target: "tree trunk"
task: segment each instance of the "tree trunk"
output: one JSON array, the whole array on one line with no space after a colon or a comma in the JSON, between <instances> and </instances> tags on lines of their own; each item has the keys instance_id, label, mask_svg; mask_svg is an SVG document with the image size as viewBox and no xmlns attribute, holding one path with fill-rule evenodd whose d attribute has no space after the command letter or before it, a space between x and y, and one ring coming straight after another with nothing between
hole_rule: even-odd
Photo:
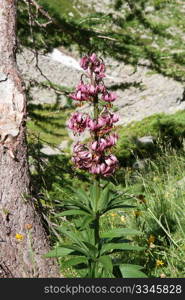
<instances>
[{"instance_id":1,"label":"tree trunk","mask_svg":"<svg viewBox=\"0 0 185 300\"><path fill-rule=\"evenodd\" d=\"M15 29L16 19L16 0L0 0L0 277L27 277L31 278L40 277L59 277L58 268L54 260L44 258L43 255L49 251L49 242L39 214L36 210L34 203L30 193L30 183L25 132L26 102L21 80L18 73L15 59L16 41L16 33Z\"/></svg>"}]
</instances>

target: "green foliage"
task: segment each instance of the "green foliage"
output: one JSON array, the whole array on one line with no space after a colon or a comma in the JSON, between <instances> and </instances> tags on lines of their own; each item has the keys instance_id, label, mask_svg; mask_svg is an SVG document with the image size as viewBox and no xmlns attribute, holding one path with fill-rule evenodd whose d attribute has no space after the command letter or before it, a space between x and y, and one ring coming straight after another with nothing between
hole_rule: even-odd
<instances>
[{"instance_id":1,"label":"green foliage","mask_svg":"<svg viewBox=\"0 0 185 300\"><path fill-rule=\"evenodd\" d=\"M146 278L147 276L141 271L139 271L143 268L142 267L137 265L129 265L124 264L120 266L120 270L123 277L126 278Z\"/></svg>"},{"instance_id":2,"label":"green foliage","mask_svg":"<svg viewBox=\"0 0 185 300\"><path fill-rule=\"evenodd\" d=\"M133 241L126 239L129 236L134 236L140 234L138 231L126 228L120 228L104 232L100 232L100 217L108 211L117 208L127 208L132 206L128 205L124 205L124 197L112 190L112 187L107 186L102 189L99 189L97 182L91 186L89 192L86 192L80 189L76 190L72 197L64 200L62 208L67 210L59 214L59 216L72 216L73 224L69 223L68 224L59 226L58 229L66 238L66 243L60 243L58 247L48 253L46 257L59 257L61 251L61 257L63 257L65 252L60 249L65 249L66 253L69 251L68 255L73 255L64 265L71 266L81 266L83 263L83 277L115 277L115 274L118 263L114 266L114 263L112 255L115 253L119 253L123 251L141 251L145 248L130 244ZM70 250L74 250L74 252L70 252Z\"/></svg>"},{"instance_id":3,"label":"green foliage","mask_svg":"<svg viewBox=\"0 0 185 300\"><path fill-rule=\"evenodd\" d=\"M144 257L141 257L128 253L127 259L122 257L122 264L134 263L145 266L145 273L150 277L159 277L162 273L167 277L184 277L183 263L184 249L183 243L185 235L184 197L185 187L184 180L185 174L184 170L185 164L185 157L184 152L175 152L174 149L171 153L169 151L159 155L155 160L149 162L146 168L140 171L131 171L127 175L126 182L119 186L120 190L132 195L138 202L137 208L132 215L124 212L125 225L131 228L136 228L143 232L139 242L139 246L147 246Z\"/></svg>"},{"instance_id":4,"label":"green foliage","mask_svg":"<svg viewBox=\"0 0 185 300\"><path fill-rule=\"evenodd\" d=\"M132 164L137 158L152 158L157 154L164 151L165 148L172 149L183 149L183 140L185 137L185 111L179 111L174 114L170 115L160 114L153 115L149 117L145 118L141 121L137 122L133 122L125 126L118 128L118 132L120 137L118 144L115 150L117 156L118 156L120 164L123 166L128 166ZM147 147L138 143L137 138L149 135L153 136L155 140L155 144L152 144Z\"/></svg>"}]
</instances>

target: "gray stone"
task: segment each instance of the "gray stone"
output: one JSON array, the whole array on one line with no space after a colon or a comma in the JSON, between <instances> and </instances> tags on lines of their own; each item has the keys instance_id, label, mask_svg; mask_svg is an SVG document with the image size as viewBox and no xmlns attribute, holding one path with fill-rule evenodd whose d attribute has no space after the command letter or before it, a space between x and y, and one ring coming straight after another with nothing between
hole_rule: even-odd
<instances>
[{"instance_id":1,"label":"gray stone","mask_svg":"<svg viewBox=\"0 0 185 300\"><path fill-rule=\"evenodd\" d=\"M182 179L176 182L176 186L178 187L182 187L180 188L184 187L185 189L185 177L182 178Z\"/></svg>"},{"instance_id":2,"label":"gray stone","mask_svg":"<svg viewBox=\"0 0 185 300\"><path fill-rule=\"evenodd\" d=\"M150 145L154 144L154 139L156 139L152 136L142 136L144 137L137 138L137 143L139 143L145 145Z\"/></svg>"},{"instance_id":3,"label":"gray stone","mask_svg":"<svg viewBox=\"0 0 185 300\"><path fill-rule=\"evenodd\" d=\"M53 155L57 155L62 154L62 151L61 150L57 148L53 148L47 145L46 145L42 148L41 148L40 152L41 152L46 155L50 155L48 156Z\"/></svg>"},{"instance_id":4,"label":"gray stone","mask_svg":"<svg viewBox=\"0 0 185 300\"><path fill-rule=\"evenodd\" d=\"M61 151L66 150L68 147L69 141L67 140L63 140L59 146L58 146Z\"/></svg>"},{"instance_id":5,"label":"gray stone","mask_svg":"<svg viewBox=\"0 0 185 300\"><path fill-rule=\"evenodd\" d=\"M137 160L133 163L132 168L136 170L138 169L139 170L140 169L141 170L145 168L149 160L150 159L145 159L139 160L140 159Z\"/></svg>"},{"instance_id":6,"label":"gray stone","mask_svg":"<svg viewBox=\"0 0 185 300\"><path fill-rule=\"evenodd\" d=\"M154 11L156 9L152 6L149 6L145 8L145 13L150 13Z\"/></svg>"}]
</instances>

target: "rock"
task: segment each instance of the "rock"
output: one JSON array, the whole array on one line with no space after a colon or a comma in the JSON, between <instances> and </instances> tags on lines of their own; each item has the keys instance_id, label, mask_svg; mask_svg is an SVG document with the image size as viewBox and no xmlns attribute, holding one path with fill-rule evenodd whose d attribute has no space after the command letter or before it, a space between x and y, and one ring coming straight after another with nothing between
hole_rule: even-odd
<instances>
[{"instance_id":1,"label":"rock","mask_svg":"<svg viewBox=\"0 0 185 300\"><path fill-rule=\"evenodd\" d=\"M149 6L145 8L145 13L150 13L154 11L156 9L152 6Z\"/></svg>"},{"instance_id":2,"label":"rock","mask_svg":"<svg viewBox=\"0 0 185 300\"><path fill-rule=\"evenodd\" d=\"M69 147L68 146L69 141L67 140L63 140L59 146L58 147L61 151L64 150L65 150Z\"/></svg>"},{"instance_id":3,"label":"rock","mask_svg":"<svg viewBox=\"0 0 185 300\"><path fill-rule=\"evenodd\" d=\"M139 160L140 159L137 160L133 163L132 168L136 170L139 169L140 169L140 170L145 168L149 160L150 159L145 159Z\"/></svg>"},{"instance_id":4,"label":"rock","mask_svg":"<svg viewBox=\"0 0 185 300\"><path fill-rule=\"evenodd\" d=\"M136 139L137 143L142 144L145 146L146 144L146 146L151 145L155 144L154 143L155 137L151 136L144 136Z\"/></svg>"},{"instance_id":5,"label":"rock","mask_svg":"<svg viewBox=\"0 0 185 300\"><path fill-rule=\"evenodd\" d=\"M150 73L150 70L148 66L138 66L137 71L134 73L134 68L130 65L126 65L123 63L119 63L111 58L106 58L105 63L107 67L107 75L104 81L106 85L110 88L117 86L118 88L116 91L118 97L115 103L120 119L117 125L125 125L133 121L139 121L146 117L156 113L165 113L170 114L184 108L184 102L177 101L178 99L182 99L184 91L183 84L172 79L159 74ZM45 55L39 54L38 60L39 62L39 66L45 76L55 84L73 88L77 85L83 72L79 65L80 58L75 54L67 52L64 50L54 49L52 53ZM23 49L23 52L18 54L17 59L19 68L25 81L27 87L30 81L35 80L39 82L45 82L46 80L35 66L35 60L32 52L27 49ZM30 88L30 94L34 103L60 103L61 107L66 104L64 95L58 95L53 89L42 89L37 86ZM89 112L89 108L83 110ZM121 87L125 84L126 88Z\"/></svg>"},{"instance_id":6,"label":"rock","mask_svg":"<svg viewBox=\"0 0 185 300\"><path fill-rule=\"evenodd\" d=\"M180 188L185 187L185 177L182 178L182 179L176 182L176 186L180 187L182 187Z\"/></svg>"},{"instance_id":7,"label":"rock","mask_svg":"<svg viewBox=\"0 0 185 300\"><path fill-rule=\"evenodd\" d=\"M42 148L41 148L40 152L41 152L46 155L50 155L48 156L53 155L57 155L62 154L61 150L57 148L53 148L47 145L46 145Z\"/></svg>"}]
</instances>

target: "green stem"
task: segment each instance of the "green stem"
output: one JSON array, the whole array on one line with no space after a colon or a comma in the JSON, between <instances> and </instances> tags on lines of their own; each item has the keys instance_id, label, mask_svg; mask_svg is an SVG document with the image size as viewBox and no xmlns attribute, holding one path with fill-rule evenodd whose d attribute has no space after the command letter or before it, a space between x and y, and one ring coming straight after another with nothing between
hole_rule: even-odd
<instances>
[{"instance_id":1,"label":"green stem","mask_svg":"<svg viewBox=\"0 0 185 300\"><path fill-rule=\"evenodd\" d=\"M100 246L100 218L98 210L98 204L100 196L100 177L99 175L95 175L95 184L96 196L95 211L94 230L94 238L95 244L98 248L99 250ZM98 100L99 102L98 96L94 96L93 101L94 114L94 118L97 122L98 121L99 113L99 105ZM96 262L92 262L91 265L91 274L92 278L95 278ZM94 133L94 140L97 141L99 140L99 137L96 131ZM93 80L93 76L91 74L91 85L92 83L95 87L96 86L96 82Z\"/></svg>"},{"instance_id":2,"label":"green stem","mask_svg":"<svg viewBox=\"0 0 185 300\"><path fill-rule=\"evenodd\" d=\"M95 176L96 194L96 201L95 210L96 216L94 224L94 229L95 245L97 245L99 247L100 236L99 235L99 219L100 219L98 211L98 203L100 196L100 179L99 175L97 175ZM97 122L98 119L99 113L98 101L98 97L94 97L94 118ZM98 141L98 136L96 130L94 136L95 141Z\"/></svg>"}]
</instances>

